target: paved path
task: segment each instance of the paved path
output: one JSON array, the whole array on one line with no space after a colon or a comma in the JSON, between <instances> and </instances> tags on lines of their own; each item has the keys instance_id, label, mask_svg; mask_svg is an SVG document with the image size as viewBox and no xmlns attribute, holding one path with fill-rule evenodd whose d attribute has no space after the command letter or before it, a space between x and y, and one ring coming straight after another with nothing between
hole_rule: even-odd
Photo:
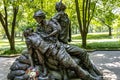
<instances>
[{"instance_id":1,"label":"paved path","mask_svg":"<svg viewBox=\"0 0 120 80\"><path fill-rule=\"evenodd\" d=\"M103 69L100 69L104 72L104 76L105 80L120 80L120 51L97 51L93 52L90 56L90 57L96 65L97 65L101 68Z\"/></svg>"},{"instance_id":2,"label":"paved path","mask_svg":"<svg viewBox=\"0 0 120 80\"><path fill-rule=\"evenodd\" d=\"M96 51L91 53L90 52L90 57L96 65L100 67L102 72L104 72L104 76L105 80L120 80L120 51ZM9 71L9 69L11 65L14 61L16 57L12 58L6 58L0 57L0 80L7 80L6 77Z\"/></svg>"},{"instance_id":3,"label":"paved path","mask_svg":"<svg viewBox=\"0 0 120 80\"><path fill-rule=\"evenodd\" d=\"M0 57L0 80L7 80L7 77L6 77L9 71L9 69L12 63L14 62L15 58L16 57L12 58L6 58Z\"/></svg>"}]
</instances>

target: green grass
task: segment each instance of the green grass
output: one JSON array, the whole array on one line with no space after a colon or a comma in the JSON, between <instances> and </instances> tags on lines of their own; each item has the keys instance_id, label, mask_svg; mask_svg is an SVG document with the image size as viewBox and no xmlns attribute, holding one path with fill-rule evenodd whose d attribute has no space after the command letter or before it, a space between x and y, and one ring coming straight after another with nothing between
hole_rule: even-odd
<instances>
[{"instance_id":1,"label":"green grass","mask_svg":"<svg viewBox=\"0 0 120 80\"><path fill-rule=\"evenodd\" d=\"M87 46L86 49L91 50L120 50L120 41L111 41L109 42L87 42ZM76 42L72 41L74 42L69 43L80 47L83 47L81 45L83 44L80 42Z\"/></svg>"},{"instance_id":2,"label":"green grass","mask_svg":"<svg viewBox=\"0 0 120 80\"><path fill-rule=\"evenodd\" d=\"M87 39L87 45L86 49L93 49L102 50L100 49L105 50L120 50L120 40L118 39L113 39L112 36L108 36L108 33L93 33L95 34L91 33L93 34L88 34ZM80 34L75 34L77 35L72 35L72 42L69 43L80 47L81 47L82 42ZM115 35L114 33L113 36Z\"/></svg>"},{"instance_id":3,"label":"green grass","mask_svg":"<svg viewBox=\"0 0 120 80\"><path fill-rule=\"evenodd\" d=\"M9 55L13 55L20 54L24 48L22 47L20 48L16 48L16 50L11 50L8 48L1 48L0 51L0 55L7 55L5 56Z\"/></svg>"},{"instance_id":4,"label":"green grass","mask_svg":"<svg viewBox=\"0 0 120 80\"><path fill-rule=\"evenodd\" d=\"M108 49L113 50L120 50L120 41L115 41L109 42L110 41L106 42L96 42L88 43L87 45L87 49L98 49L101 50L99 49L106 50L110 50Z\"/></svg>"},{"instance_id":5,"label":"green grass","mask_svg":"<svg viewBox=\"0 0 120 80\"><path fill-rule=\"evenodd\" d=\"M22 50L26 48L25 42L23 41L20 40L22 39L16 38L15 41L15 46L16 50L9 50L9 47L10 49L9 43L7 39L0 39L0 55L12 55L10 54L14 55L12 54L16 55L14 54L20 54Z\"/></svg>"},{"instance_id":6,"label":"green grass","mask_svg":"<svg viewBox=\"0 0 120 80\"><path fill-rule=\"evenodd\" d=\"M111 39L112 37L110 35L109 37L107 33L90 33L87 35L87 39ZM74 40L81 39L81 35L79 34L74 34L76 35L72 35L72 38L73 40L76 39ZM113 35L114 37L114 34Z\"/></svg>"},{"instance_id":7,"label":"green grass","mask_svg":"<svg viewBox=\"0 0 120 80\"><path fill-rule=\"evenodd\" d=\"M96 49L98 50L102 50L100 49L105 50L107 50L105 49L109 50L113 49L111 50L120 50L120 40L118 39L114 39L110 36L108 36L108 33L95 33L93 34L88 34L87 39L87 47L86 49L92 50L90 49L94 50ZM10 51L9 48L9 43L7 39L4 39L0 38L0 55L7 55L16 54L20 54L22 50L26 48L26 45L24 41L21 41L21 38L17 38L15 39L15 43L16 51ZM80 34L75 34L77 35L72 35L72 42L69 43L80 47L81 47L82 42Z\"/></svg>"}]
</instances>

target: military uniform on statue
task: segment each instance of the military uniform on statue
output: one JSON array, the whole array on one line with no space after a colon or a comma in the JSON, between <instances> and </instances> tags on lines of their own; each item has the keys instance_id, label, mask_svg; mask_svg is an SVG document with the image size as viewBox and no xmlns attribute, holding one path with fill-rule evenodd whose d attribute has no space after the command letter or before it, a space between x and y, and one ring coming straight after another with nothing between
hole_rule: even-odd
<instances>
[{"instance_id":1,"label":"military uniform on statue","mask_svg":"<svg viewBox=\"0 0 120 80\"><path fill-rule=\"evenodd\" d=\"M77 80L75 79L82 80L103 80L102 77L102 75L99 70L89 58L89 56L86 50L79 48L79 47L68 44L69 41L71 41L71 23L69 18L68 17L67 13L65 13L66 6L61 1L56 3L55 8L57 11L57 12L50 20L46 20L46 14L41 10L36 11L33 16L34 20L35 19L37 23L36 31L31 28L26 29L23 33L24 35L27 48L27 49L23 51L21 56L18 58L16 60L13 64L10 69L10 73L8 75L8 79L11 80Z\"/></svg>"}]
</instances>

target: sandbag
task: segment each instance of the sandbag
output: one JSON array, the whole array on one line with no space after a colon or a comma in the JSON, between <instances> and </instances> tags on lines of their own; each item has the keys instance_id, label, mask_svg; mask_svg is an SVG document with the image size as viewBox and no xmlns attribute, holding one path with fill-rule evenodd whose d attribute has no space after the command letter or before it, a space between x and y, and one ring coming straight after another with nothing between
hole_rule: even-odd
<instances>
[{"instance_id":1,"label":"sandbag","mask_svg":"<svg viewBox=\"0 0 120 80\"><path fill-rule=\"evenodd\" d=\"M23 55L20 56L20 57L15 60L18 61L21 63L27 64L30 65L30 60Z\"/></svg>"},{"instance_id":2,"label":"sandbag","mask_svg":"<svg viewBox=\"0 0 120 80\"><path fill-rule=\"evenodd\" d=\"M26 75L19 76L15 76L14 80L26 80L30 77L29 76L25 74Z\"/></svg>"},{"instance_id":3,"label":"sandbag","mask_svg":"<svg viewBox=\"0 0 120 80\"><path fill-rule=\"evenodd\" d=\"M17 61L16 60L10 68L10 70L14 70L12 71L17 70L25 70L31 65L21 63Z\"/></svg>"}]
</instances>

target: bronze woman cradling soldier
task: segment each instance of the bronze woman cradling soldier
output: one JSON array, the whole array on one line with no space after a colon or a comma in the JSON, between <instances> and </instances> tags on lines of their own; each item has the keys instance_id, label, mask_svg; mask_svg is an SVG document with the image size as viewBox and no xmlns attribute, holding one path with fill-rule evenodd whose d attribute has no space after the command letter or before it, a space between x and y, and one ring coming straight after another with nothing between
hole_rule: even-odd
<instances>
[{"instance_id":1,"label":"bronze woman cradling soldier","mask_svg":"<svg viewBox=\"0 0 120 80\"><path fill-rule=\"evenodd\" d=\"M67 44L69 43L67 42L71 40L70 21L67 14L64 12L66 8L66 7L62 2L58 2L55 7L58 12L58 13L49 20L48 21L44 18L46 17L44 12L41 10L39 10L33 14L35 15L33 16L37 23L38 23L36 31L34 33L32 29L26 29L28 30L24 31L24 35L25 37L28 50L29 57L28 57L30 61L30 65L33 67L36 65L34 61L33 62L34 58L33 57L34 53L37 53L38 59L39 64L46 68L48 68L46 62L47 64L47 60L51 57L53 58L53 61L57 61L58 62L58 66L62 66L60 67L66 70L70 70L75 72L73 73L77 76L76 78L84 80L103 80L102 77L102 75L96 66L92 63L86 50L80 48L76 46L71 45ZM39 79L38 77L38 80L57 80L55 79L57 78L52 78L48 77L48 79ZM73 58L73 57L77 58L79 60L78 64ZM65 79L67 79L67 80L71 80L70 79L69 77ZM56 79L58 80L64 80L63 77L62 79ZM45 75L49 74L49 70L48 73Z\"/></svg>"}]
</instances>

